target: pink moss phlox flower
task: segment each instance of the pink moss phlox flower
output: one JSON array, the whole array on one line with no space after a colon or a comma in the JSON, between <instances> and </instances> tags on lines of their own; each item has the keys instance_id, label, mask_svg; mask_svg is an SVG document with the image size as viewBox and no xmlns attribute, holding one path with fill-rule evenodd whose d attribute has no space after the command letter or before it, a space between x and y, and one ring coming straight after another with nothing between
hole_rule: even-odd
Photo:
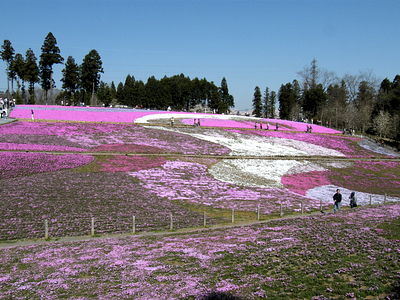
<instances>
[{"instance_id":1,"label":"pink moss phlox flower","mask_svg":"<svg viewBox=\"0 0 400 300\"><path fill-rule=\"evenodd\" d=\"M45 172L55 171L63 169L74 168L87 164L93 161L93 157L88 155L74 154L69 154L57 155L42 153L31 153L9 152L2 152L0 156L0 178L10 178L19 176Z\"/></svg>"},{"instance_id":2,"label":"pink moss phlox flower","mask_svg":"<svg viewBox=\"0 0 400 300\"><path fill-rule=\"evenodd\" d=\"M311 125L312 127L312 132L316 133L320 133L337 134L341 133L340 131L322 126L319 125L300 122L291 121L287 120L267 119L263 119L263 121L271 123L277 123L285 126L289 129L287 129L284 127L280 127L279 130L287 130L305 132L307 128L307 126ZM275 128L271 128L269 129L273 129Z\"/></svg>"},{"instance_id":3,"label":"pink moss phlox flower","mask_svg":"<svg viewBox=\"0 0 400 300\"><path fill-rule=\"evenodd\" d=\"M150 114L154 114L154 112L148 111L134 111L127 109L125 110L115 111L105 108L93 108L87 109L80 107L70 107L48 106L42 106L38 105L28 106L17 106L9 116L13 118L24 119L31 119L31 110L34 110L34 116L36 120L51 120L74 121L97 122L112 122L131 123L136 119Z\"/></svg>"},{"instance_id":4,"label":"pink moss phlox flower","mask_svg":"<svg viewBox=\"0 0 400 300\"><path fill-rule=\"evenodd\" d=\"M330 184L329 175L329 171L313 171L311 172L302 173L296 174L284 175L281 179L281 183L287 188L293 192L305 196L307 191L308 190L316 187Z\"/></svg>"}]
</instances>

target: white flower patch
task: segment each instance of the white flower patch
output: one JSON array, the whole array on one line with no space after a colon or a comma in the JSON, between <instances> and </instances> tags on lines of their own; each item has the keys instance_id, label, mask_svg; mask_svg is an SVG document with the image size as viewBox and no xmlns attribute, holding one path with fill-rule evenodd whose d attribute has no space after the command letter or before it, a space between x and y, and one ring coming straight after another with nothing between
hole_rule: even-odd
<instances>
[{"instance_id":1,"label":"white flower patch","mask_svg":"<svg viewBox=\"0 0 400 300\"><path fill-rule=\"evenodd\" d=\"M281 142L282 139L276 139L272 140L261 137L255 136L247 136L235 133L231 133L230 135L221 136L197 134L193 133L191 136L204 140L222 145L232 150L231 155L256 156L279 156L277 155L300 156L307 155L307 152L301 150L291 146L289 142L284 145Z\"/></svg>"},{"instance_id":2,"label":"white flower patch","mask_svg":"<svg viewBox=\"0 0 400 300\"><path fill-rule=\"evenodd\" d=\"M310 198L320 200L325 203L333 203L333 196L336 192L337 189L340 189L342 196L342 205L349 205L350 199L349 200L350 193L354 191L333 185L325 185L323 186L316 187L307 191L306 196ZM365 205L369 203L371 195L372 204L376 204L383 203L384 199L384 195L374 194L355 191L354 190L358 205ZM387 197L387 201L400 201L400 197Z\"/></svg>"},{"instance_id":3,"label":"white flower patch","mask_svg":"<svg viewBox=\"0 0 400 300\"><path fill-rule=\"evenodd\" d=\"M376 153L381 154L392 156L399 157L400 155L399 153L390 149L385 148L373 142L366 139L362 139L358 144L362 147L368 150Z\"/></svg>"},{"instance_id":4,"label":"white flower patch","mask_svg":"<svg viewBox=\"0 0 400 300\"><path fill-rule=\"evenodd\" d=\"M282 187L281 182L281 177L291 169L304 163L292 160L276 160L244 159L236 159L234 160L223 160L210 168L209 173L215 178L221 181L239 185L261 187Z\"/></svg>"},{"instance_id":5,"label":"white flower patch","mask_svg":"<svg viewBox=\"0 0 400 300\"><path fill-rule=\"evenodd\" d=\"M307 155L316 156L345 156L338 151L320 146L300 141L287 139L275 138L241 134L232 132L222 131L207 130L207 134L202 134L188 131L184 129L176 128L153 127L153 128L186 134L199 139L219 144L231 149L230 155L239 156L303 156Z\"/></svg>"},{"instance_id":6,"label":"white flower patch","mask_svg":"<svg viewBox=\"0 0 400 300\"><path fill-rule=\"evenodd\" d=\"M321 164L327 167L328 168L348 168L352 167L354 163L350 161L333 161L331 162L322 162Z\"/></svg>"},{"instance_id":7,"label":"white flower patch","mask_svg":"<svg viewBox=\"0 0 400 300\"><path fill-rule=\"evenodd\" d=\"M327 171L327 169L320 165L320 164L308 161L302 161L302 163L297 165L296 165L288 170L286 174L297 174L315 171Z\"/></svg>"},{"instance_id":8,"label":"white flower patch","mask_svg":"<svg viewBox=\"0 0 400 300\"><path fill-rule=\"evenodd\" d=\"M133 123L139 123L141 124L150 123L149 121L153 120L168 119L168 120L172 118L177 119L186 119L199 118L206 119L204 118L211 119L231 120L252 121L258 121L261 119L259 118L252 118L244 116L231 115L209 114L205 114L199 113L201 114L193 113L163 113L159 114L152 114L146 115L136 119Z\"/></svg>"}]
</instances>

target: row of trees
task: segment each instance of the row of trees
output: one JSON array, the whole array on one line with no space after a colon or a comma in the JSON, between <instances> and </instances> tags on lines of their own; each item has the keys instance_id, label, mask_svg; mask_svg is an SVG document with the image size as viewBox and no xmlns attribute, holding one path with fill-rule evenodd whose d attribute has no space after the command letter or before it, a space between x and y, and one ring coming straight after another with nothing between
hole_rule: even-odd
<instances>
[{"instance_id":1,"label":"row of trees","mask_svg":"<svg viewBox=\"0 0 400 300\"><path fill-rule=\"evenodd\" d=\"M256 85L254 92L253 105L254 111L253 109L253 114L257 117L271 118L275 118L276 94L276 92L274 91L269 92L269 88L267 87L264 92L264 96L262 97L260 88Z\"/></svg>"},{"instance_id":2,"label":"row of trees","mask_svg":"<svg viewBox=\"0 0 400 300\"><path fill-rule=\"evenodd\" d=\"M146 83L140 80L136 80L134 76L127 75L124 83L120 82L116 89L113 81L110 85L102 82L97 95L99 99L107 106L113 101L116 103L132 107L141 107L155 109L166 109L168 106L175 110L189 110L197 106L207 107L220 113L227 113L234 104L234 100L233 96L229 94L228 84L224 77L219 88L212 82L207 81L205 78L201 79L196 78L192 79L182 74L169 77L164 77L159 80L153 76L149 77Z\"/></svg>"},{"instance_id":3,"label":"row of trees","mask_svg":"<svg viewBox=\"0 0 400 300\"><path fill-rule=\"evenodd\" d=\"M33 104L36 102L35 95L35 84L40 82L41 87L44 92L44 97L43 102L47 104L49 101L48 92L55 87L55 82L53 78L53 65L62 63L64 59L60 54L60 50L57 44L57 40L50 31L45 38L44 42L41 48L41 53L39 63L32 49L28 49L23 57L21 53L16 53L9 40L4 40L0 53L2 60L6 62L7 85L9 93L17 98L17 103L26 103ZM85 57L81 65L77 65L72 57L69 56L63 70L62 86L71 98L77 99L75 93L79 91L80 101L88 102L90 93L94 93L98 89L100 81L100 75L103 71L101 58L96 50L91 50ZM14 81L17 81L17 92L14 94ZM25 92L25 84L28 83L28 89L29 97Z\"/></svg>"},{"instance_id":4,"label":"row of trees","mask_svg":"<svg viewBox=\"0 0 400 300\"><path fill-rule=\"evenodd\" d=\"M278 93L279 109L279 116L283 119L302 121L306 120L342 129L353 129L359 132L374 134L384 137L400 138L400 75L396 75L392 82L386 78L380 83L371 74L367 73L356 75L346 75L339 79L333 72L324 71L319 68L314 58L310 66L297 73L301 76L301 81L294 80L281 86Z\"/></svg>"}]
</instances>

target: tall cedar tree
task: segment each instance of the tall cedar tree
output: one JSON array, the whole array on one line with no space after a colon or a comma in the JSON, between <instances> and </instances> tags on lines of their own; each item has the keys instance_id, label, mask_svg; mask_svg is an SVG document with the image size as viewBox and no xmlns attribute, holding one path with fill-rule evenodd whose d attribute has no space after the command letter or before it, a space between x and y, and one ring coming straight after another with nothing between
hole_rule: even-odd
<instances>
[{"instance_id":1,"label":"tall cedar tree","mask_svg":"<svg viewBox=\"0 0 400 300\"><path fill-rule=\"evenodd\" d=\"M321 84L317 84L314 88L310 88L304 91L303 98L303 110L305 114L308 119L318 119L318 114L326 102L327 96Z\"/></svg>"},{"instance_id":2,"label":"tall cedar tree","mask_svg":"<svg viewBox=\"0 0 400 300\"><path fill-rule=\"evenodd\" d=\"M259 87L257 86L256 86L254 91L253 104L253 114L257 117L261 117L262 115L262 105L261 92Z\"/></svg>"},{"instance_id":3,"label":"tall cedar tree","mask_svg":"<svg viewBox=\"0 0 400 300\"><path fill-rule=\"evenodd\" d=\"M286 85L281 85L279 92L279 110L280 118L289 120L291 119L293 110L296 103L295 94L295 92L291 83L287 83Z\"/></svg>"},{"instance_id":4,"label":"tall cedar tree","mask_svg":"<svg viewBox=\"0 0 400 300\"><path fill-rule=\"evenodd\" d=\"M10 80L10 76L9 70L10 72L10 66L14 56L14 49L12 46L11 42L8 40L4 40L4 42L1 48L2 48L1 52L1 59L6 62L7 66L6 72L7 78L7 82L8 92L10 88L9 84Z\"/></svg>"},{"instance_id":5,"label":"tall cedar tree","mask_svg":"<svg viewBox=\"0 0 400 300\"><path fill-rule=\"evenodd\" d=\"M68 56L67 60L65 64L65 68L62 71L63 76L61 80L63 82L62 87L64 89L69 93L69 96L73 95L78 88L79 84L79 67L72 56Z\"/></svg>"},{"instance_id":6,"label":"tall cedar tree","mask_svg":"<svg viewBox=\"0 0 400 300\"><path fill-rule=\"evenodd\" d=\"M24 86L24 81L25 81L24 77L24 73L25 63L24 58L21 53L17 53L11 63L10 67L13 71L15 74L17 78L17 87L19 92L20 86L20 79L22 82L22 86Z\"/></svg>"},{"instance_id":7,"label":"tall cedar tree","mask_svg":"<svg viewBox=\"0 0 400 300\"><path fill-rule=\"evenodd\" d=\"M85 56L81 65L81 86L86 94L85 103L89 100L87 96L90 92L95 93L99 87L100 79L100 73L103 73L102 63L101 58L98 52L93 49Z\"/></svg>"},{"instance_id":8,"label":"tall cedar tree","mask_svg":"<svg viewBox=\"0 0 400 300\"><path fill-rule=\"evenodd\" d=\"M60 49L58 48L56 39L50 31L47 35L41 48L42 52L40 56L40 60L39 65L40 71L41 85L45 92L45 102L47 105L48 99L48 91L54 87L55 87L53 77L52 79L53 73L53 65L62 63L64 59L60 54Z\"/></svg>"},{"instance_id":9,"label":"tall cedar tree","mask_svg":"<svg viewBox=\"0 0 400 300\"><path fill-rule=\"evenodd\" d=\"M269 115L270 118L274 119L275 118L275 114L276 98L276 93L275 91L271 91L270 98Z\"/></svg>"},{"instance_id":10,"label":"tall cedar tree","mask_svg":"<svg viewBox=\"0 0 400 300\"><path fill-rule=\"evenodd\" d=\"M37 63L37 59L34 53L31 49L28 49L26 53L25 62L25 75L24 77L27 82L29 82L29 86L28 90L30 95L29 102L29 104L34 104L35 102L35 98L34 87L35 83L39 82L39 69Z\"/></svg>"},{"instance_id":11,"label":"tall cedar tree","mask_svg":"<svg viewBox=\"0 0 400 300\"><path fill-rule=\"evenodd\" d=\"M229 91L227 81L225 77L224 76L221 82L220 93L220 102L218 105L218 112L221 113L225 113L229 111L231 107L234 107L234 98L233 96L229 94Z\"/></svg>"},{"instance_id":12,"label":"tall cedar tree","mask_svg":"<svg viewBox=\"0 0 400 300\"><path fill-rule=\"evenodd\" d=\"M97 93L98 99L103 103L105 107L107 107L111 104L112 98L112 91L109 85L102 81L101 80Z\"/></svg>"},{"instance_id":13,"label":"tall cedar tree","mask_svg":"<svg viewBox=\"0 0 400 300\"><path fill-rule=\"evenodd\" d=\"M267 86L264 93L264 96L263 103L262 114L264 118L268 118L269 116L270 96L269 89Z\"/></svg>"}]
</instances>

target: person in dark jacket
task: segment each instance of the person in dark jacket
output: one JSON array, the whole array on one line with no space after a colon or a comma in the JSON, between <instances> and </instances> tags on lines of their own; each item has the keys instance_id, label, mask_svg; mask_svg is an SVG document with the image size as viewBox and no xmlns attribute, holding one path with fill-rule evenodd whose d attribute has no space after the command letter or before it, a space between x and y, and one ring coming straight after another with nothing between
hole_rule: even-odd
<instances>
[{"instance_id":1,"label":"person in dark jacket","mask_svg":"<svg viewBox=\"0 0 400 300\"><path fill-rule=\"evenodd\" d=\"M337 189L336 192L333 197L334 203L334 208L333 210L335 214L339 209L340 211L341 206L342 196L340 192L340 189Z\"/></svg>"},{"instance_id":2,"label":"person in dark jacket","mask_svg":"<svg viewBox=\"0 0 400 300\"><path fill-rule=\"evenodd\" d=\"M353 208L357 207L357 200L355 194L355 192L351 192L350 197L349 195L350 203L350 207Z\"/></svg>"}]
</instances>

